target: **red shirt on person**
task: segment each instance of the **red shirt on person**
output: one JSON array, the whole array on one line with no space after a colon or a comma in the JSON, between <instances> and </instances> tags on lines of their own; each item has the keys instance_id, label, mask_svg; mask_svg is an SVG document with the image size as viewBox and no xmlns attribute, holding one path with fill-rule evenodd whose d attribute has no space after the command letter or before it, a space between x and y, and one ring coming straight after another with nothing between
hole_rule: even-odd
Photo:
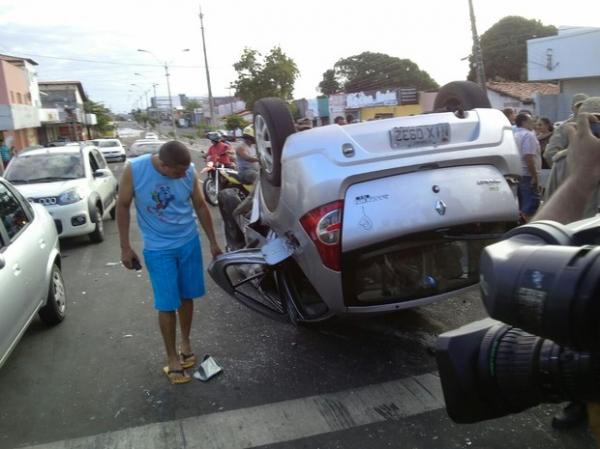
<instances>
[{"instance_id":1,"label":"red shirt on person","mask_svg":"<svg viewBox=\"0 0 600 449\"><path fill-rule=\"evenodd\" d=\"M233 165L232 160L228 152L230 151L230 146L222 142L216 142L208 148L208 153L207 160L216 164L221 164L227 166Z\"/></svg>"}]
</instances>

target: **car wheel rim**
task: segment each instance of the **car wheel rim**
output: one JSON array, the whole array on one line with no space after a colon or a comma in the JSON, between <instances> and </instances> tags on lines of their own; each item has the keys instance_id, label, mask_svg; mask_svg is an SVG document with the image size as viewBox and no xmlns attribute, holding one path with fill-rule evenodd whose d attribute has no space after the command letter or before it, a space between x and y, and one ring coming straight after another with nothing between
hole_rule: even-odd
<instances>
[{"instance_id":1,"label":"car wheel rim","mask_svg":"<svg viewBox=\"0 0 600 449\"><path fill-rule=\"evenodd\" d=\"M208 181L207 192L212 202L215 203L217 202L216 186L215 181L212 180Z\"/></svg>"},{"instance_id":2,"label":"car wheel rim","mask_svg":"<svg viewBox=\"0 0 600 449\"><path fill-rule=\"evenodd\" d=\"M63 280L59 271L55 270L53 273L52 282L53 294L57 310L60 315L64 315L66 307L66 303L65 298L66 298Z\"/></svg>"},{"instance_id":3,"label":"car wheel rim","mask_svg":"<svg viewBox=\"0 0 600 449\"><path fill-rule=\"evenodd\" d=\"M270 136L266 122L261 115L257 115L255 121L255 125L256 145L259 159L262 167L267 173L271 174L273 171L273 155L272 144L270 138Z\"/></svg>"}]
</instances>

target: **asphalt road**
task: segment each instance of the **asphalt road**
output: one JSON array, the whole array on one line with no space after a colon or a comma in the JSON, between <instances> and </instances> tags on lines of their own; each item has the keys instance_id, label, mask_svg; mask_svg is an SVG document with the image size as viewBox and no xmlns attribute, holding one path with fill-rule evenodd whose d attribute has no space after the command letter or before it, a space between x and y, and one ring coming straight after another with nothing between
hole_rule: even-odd
<instances>
[{"instance_id":1,"label":"asphalt road","mask_svg":"<svg viewBox=\"0 0 600 449\"><path fill-rule=\"evenodd\" d=\"M19 447L58 441L53 447L115 447L107 437L78 445L62 441L111 432L115 439L130 438L116 431L141 427L150 439L157 423L193 426L198 433L205 427L219 429L206 444L183 440L180 447L349 448L393 447L412 448L594 448L594 443L584 427L566 433L550 429L550 418L557 406L542 406L518 415L472 425L454 425L439 404L426 408L423 403L396 401L398 382L409 385L407 379L431 378L437 369L431 348L437 334L485 316L477 292L459 296L445 302L384 317L326 323L316 328L299 328L269 320L243 307L225 294L207 277L207 296L197 302L192 338L196 354L212 354L225 372L208 383L195 382L172 387L162 372L164 353L146 272L139 274L120 267L116 222L106 221L106 241L94 246L85 238L62 240L63 268L68 297L67 319L59 326L49 329L36 319L0 373L0 448ZM351 419L361 405L352 399L356 393L366 396L363 402L381 401L381 407L371 407L379 413L365 420ZM257 436L256 426L267 428L275 426L270 439ZM313 414L305 398L328 407ZM140 239L135 226L131 236L135 247L141 251ZM215 207L213 217L223 241L218 211ZM160 447L141 443L128 443L119 447ZM253 419L258 423L252 428L230 423L249 422ZM325 415L327 423L319 428L315 420ZM110 164L117 175L122 171L122 164ZM197 145L193 158L200 163L200 154ZM210 255L205 250L204 261L208 265Z\"/></svg>"}]
</instances>

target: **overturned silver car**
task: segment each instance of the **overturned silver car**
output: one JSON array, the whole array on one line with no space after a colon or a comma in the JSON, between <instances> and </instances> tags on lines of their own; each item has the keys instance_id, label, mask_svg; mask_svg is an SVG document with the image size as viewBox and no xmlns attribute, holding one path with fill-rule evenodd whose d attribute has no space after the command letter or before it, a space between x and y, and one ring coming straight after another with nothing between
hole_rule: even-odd
<instances>
[{"instance_id":1,"label":"overturned silver car","mask_svg":"<svg viewBox=\"0 0 600 449\"><path fill-rule=\"evenodd\" d=\"M256 102L254 121L261 171L250 214L238 220L245 239L245 248L219 256L209 267L209 273L220 286L244 304L271 317L297 323L323 320L336 315L385 313L423 305L455 295L477 284L481 249L500 238L505 231L517 224L518 208L513 182L520 175L520 160L509 122L500 111L490 109L487 97L473 82L455 82L441 88L436 103L439 112L340 126L334 124L296 133L287 104L273 97Z\"/></svg>"}]
</instances>

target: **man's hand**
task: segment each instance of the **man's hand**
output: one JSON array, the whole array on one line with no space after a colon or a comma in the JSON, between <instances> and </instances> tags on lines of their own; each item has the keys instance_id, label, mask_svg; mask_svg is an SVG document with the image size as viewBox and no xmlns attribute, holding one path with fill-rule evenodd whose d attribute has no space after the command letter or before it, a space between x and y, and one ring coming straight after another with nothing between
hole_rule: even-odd
<instances>
[{"instance_id":1,"label":"man's hand","mask_svg":"<svg viewBox=\"0 0 600 449\"><path fill-rule=\"evenodd\" d=\"M581 188L588 190L593 189L600 181L600 140L593 135L590 128L590 122L598 122L598 119L593 115L585 113L580 113L577 117L576 125L572 124L565 125L565 131L569 138L569 147L567 159L570 176L576 179Z\"/></svg>"},{"instance_id":2,"label":"man's hand","mask_svg":"<svg viewBox=\"0 0 600 449\"><path fill-rule=\"evenodd\" d=\"M140 266L141 266L139 257L131 247L122 248L121 255L121 261L126 268L131 269L135 269Z\"/></svg>"},{"instance_id":3,"label":"man's hand","mask_svg":"<svg viewBox=\"0 0 600 449\"><path fill-rule=\"evenodd\" d=\"M214 242L210 244L210 250L213 258L215 258L223 253L218 243Z\"/></svg>"}]
</instances>

